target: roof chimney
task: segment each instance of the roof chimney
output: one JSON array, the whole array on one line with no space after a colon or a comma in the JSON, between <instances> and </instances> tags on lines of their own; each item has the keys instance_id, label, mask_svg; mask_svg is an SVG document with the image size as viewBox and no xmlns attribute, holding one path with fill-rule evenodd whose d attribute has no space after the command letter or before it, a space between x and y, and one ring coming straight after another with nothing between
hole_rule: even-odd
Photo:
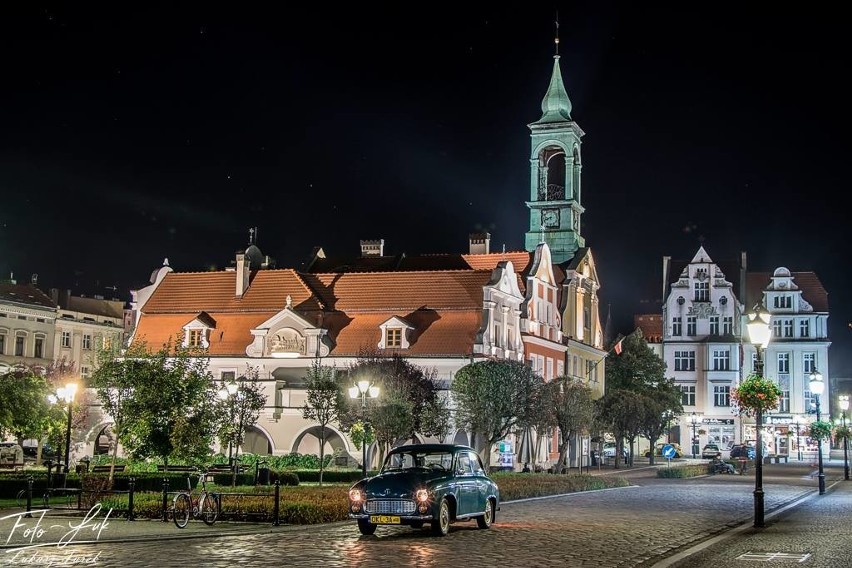
<instances>
[{"instance_id":1,"label":"roof chimney","mask_svg":"<svg viewBox=\"0 0 852 568\"><path fill-rule=\"evenodd\" d=\"M490 254L490 233L486 232L480 232L478 233L470 233L469 238L469 250L470 254Z\"/></svg>"},{"instance_id":2,"label":"roof chimney","mask_svg":"<svg viewBox=\"0 0 852 568\"><path fill-rule=\"evenodd\" d=\"M360 240L361 252L361 257L374 256L383 256L384 239L380 239L376 240Z\"/></svg>"},{"instance_id":3,"label":"roof chimney","mask_svg":"<svg viewBox=\"0 0 852 568\"><path fill-rule=\"evenodd\" d=\"M249 287L250 267L251 261L246 256L244 252L237 252L236 257L236 296L241 299Z\"/></svg>"}]
</instances>

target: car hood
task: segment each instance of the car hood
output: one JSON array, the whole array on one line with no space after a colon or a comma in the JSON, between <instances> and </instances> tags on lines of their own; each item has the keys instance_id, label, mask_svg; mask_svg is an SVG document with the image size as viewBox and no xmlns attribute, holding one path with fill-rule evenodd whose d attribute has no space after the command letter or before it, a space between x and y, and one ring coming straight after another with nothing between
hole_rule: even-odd
<instances>
[{"instance_id":1,"label":"car hood","mask_svg":"<svg viewBox=\"0 0 852 568\"><path fill-rule=\"evenodd\" d=\"M448 478L449 474L445 472L407 471L392 471L383 473L366 481L364 489L367 497L398 498L412 498L415 491L419 489L426 489Z\"/></svg>"}]
</instances>

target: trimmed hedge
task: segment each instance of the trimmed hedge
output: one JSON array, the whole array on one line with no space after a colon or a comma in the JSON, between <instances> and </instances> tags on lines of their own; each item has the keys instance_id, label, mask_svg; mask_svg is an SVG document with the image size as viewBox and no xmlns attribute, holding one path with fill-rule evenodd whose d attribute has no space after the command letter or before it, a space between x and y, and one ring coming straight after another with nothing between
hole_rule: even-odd
<instances>
[{"instance_id":1,"label":"trimmed hedge","mask_svg":"<svg viewBox=\"0 0 852 568\"><path fill-rule=\"evenodd\" d=\"M710 466L707 464L689 464L665 468L661 468L657 470L657 477L662 478L684 478L695 477L710 474Z\"/></svg>"},{"instance_id":2,"label":"trimmed hedge","mask_svg":"<svg viewBox=\"0 0 852 568\"><path fill-rule=\"evenodd\" d=\"M323 472L323 483L354 483L363 478L362 470L338 470L332 469ZM301 482L314 483L319 483L319 470L298 470L294 472L298 477ZM371 476L377 475L378 471L368 471L366 475Z\"/></svg>"}]
</instances>

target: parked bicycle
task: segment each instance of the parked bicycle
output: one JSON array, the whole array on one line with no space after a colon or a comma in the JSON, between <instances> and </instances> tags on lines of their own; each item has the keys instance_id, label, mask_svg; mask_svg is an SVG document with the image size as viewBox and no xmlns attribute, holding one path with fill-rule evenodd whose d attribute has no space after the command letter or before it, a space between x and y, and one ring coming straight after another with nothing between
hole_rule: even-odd
<instances>
[{"instance_id":1,"label":"parked bicycle","mask_svg":"<svg viewBox=\"0 0 852 568\"><path fill-rule=\"evenodd\" d=\"M192 488L192 476L187 475L187 489L174 496L172 507L172 515L175 525L179 528L185 528L191 518L200 518L206 525L213 525L216 521L220 512L220 496L216 493L208 491L206 485L207 471L196 469L198 480L195 493Z\"/></svg>"},{"instance_id":2,"label":"parked bicycle","mask_svg":"<svg viewBox=\"0 0 852 568\"><path fill-rule=\"evenodd\" d=\"M37 508L43 508L47 509L51 508L51 502L56 506L67 508L76 507L80 490L71 488L46 488L43 493L37 493L34 491L31 498L31 506ZM16 503L18 507L25 508L27 501L27 489L21 489L16 496Z\"/></svg>"}]
</instances>

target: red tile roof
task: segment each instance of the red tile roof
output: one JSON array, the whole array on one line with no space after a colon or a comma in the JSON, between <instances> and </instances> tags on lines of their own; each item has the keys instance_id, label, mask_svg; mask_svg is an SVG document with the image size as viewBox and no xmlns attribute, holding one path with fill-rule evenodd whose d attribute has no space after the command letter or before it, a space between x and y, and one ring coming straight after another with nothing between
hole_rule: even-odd
<instances>
[{"instance_id":1,"label":"red tile roof","mask_svg":"<svg viewBox=\"0 0 852 568\"><path fill-rule=\"evenodd\" d=\"M803 298L812 306L814 311L826 313L829 311L828 294L815 272L805 271L807 272L790 272L793 279L793 284L801 290ZM754 304L763 298L762 292L771 284L772 273L766 272L748 272L747 277L747 284L745 308L749 312Z\"/></svg>"},{"instance_id":2,"label":"red tile roof","mask_svg":"<svg viewBox=\"0 0 852 568\"><path fill-rule=\"evenodd\" d=\"M461 255L471 268L482 270L482 269L493 270L499 262L506 260L511 261L517 273L521 274L525 274L529 269L533 259L533 253L526 251L514 251L508 252L481 254L467 254Z\"/></svg>"},{"instance_id":3,"label":"red tile roof","mask_svg":"<svg viewBox=\"0 0 852 568\"><path fill-rule=\"evenodd\" d=\"M26 305L37 306L47 308L56 308L56 304L43 292L35 286L31 284L13 284L9 282L0 283L0 300Z\"/></svg>"}]
</instances>

